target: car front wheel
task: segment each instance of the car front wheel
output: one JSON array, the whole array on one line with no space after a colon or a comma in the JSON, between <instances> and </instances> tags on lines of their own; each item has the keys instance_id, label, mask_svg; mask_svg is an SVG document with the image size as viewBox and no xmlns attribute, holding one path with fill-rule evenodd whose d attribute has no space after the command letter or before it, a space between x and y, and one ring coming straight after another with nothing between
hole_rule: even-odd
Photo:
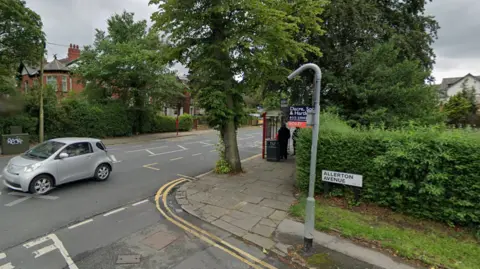
<instances>
[{"instance_id":1,"label":"car front wheel","mask_svg":"<svg viewBox=\"0 0 480 269\"><path fill-rule=\"evenodd\" d=\"M101 164L96 168L95 175L95 179L99 181L103 181L107 180L110 175L110 173L111 169L110 169L109 165L105 164Z\"/></svg>"},{"instance_id":2,"label":"car front wheel","mask_svg":"<svg viewBox=\"0 0 480 269\"><path fill-rule=\"evenodd\" d=\"M33 194L37 194L42 195L48 193L53 187L53 180L50 176L46 175L39 175L33 179L30 185L29 191Z\"/></svg>"}]
</instances>

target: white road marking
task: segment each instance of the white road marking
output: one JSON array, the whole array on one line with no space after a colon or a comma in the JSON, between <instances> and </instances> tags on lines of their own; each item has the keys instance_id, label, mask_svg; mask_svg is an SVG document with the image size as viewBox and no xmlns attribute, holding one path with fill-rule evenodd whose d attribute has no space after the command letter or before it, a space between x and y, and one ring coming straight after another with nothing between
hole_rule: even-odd
<instances>
[{"instance_id":1,"label":"white road marking","mask_svg":"<svg viewBox=\"0 0 480 269\"><path fill-rule=\"evenodd\" d=\"M51 234L49 235L51 240L54 241L55 246L58 248L68 265L70 269L78 269L78 268L73 261L67 251L63 245L63 244L55 234Z\"/></svg>"},{"instance_id":2,"label":"white road marking","mask_svg":"<svg viewBox=\"0 0 480 269\"><path fill-rule=\"evenodd\" d=\"M4 253L0 253L0 260L6 258L6 254Z\"/></svg>"},{"instance_id":3,"label":"white road marking","mask_svg":"<svg viewBox=\"0 0 480 269\"><path fill-rule=\"evenodd\" d=\"M216 150L212 150L209 152L216 152Z\"/></svg>"},{"instance_id":4,"label":"white road marking","mask_svg":"<svg viewBox=\"0 0 480 269\"><path fill-rule=\"evenodd\" d=\"M23 245L27 249L39 244L43 243L50 239L48 236L47 236L40 238L33 241L28 242Z\"/></svg>"},{"instance_id":5,"label":"white road marking","mask_svg":"<svg viewBox=\"0 0 480 269\"><path fill-rule=\"evenodd\" d=\"M107 216L120 212L126 209L125 208L124 206L123 208L119 208L111 211L103 215L104 216L106 217Z\"/></svg>"},{"instance_id":6,"label":"white road marking","mask_svg":"<svg viewBox=\"0 0 480 269\"><path fill-rule=\"evenodd\" d=\"M54 244L33 252L34 255L35 253L35 258L37 258L45 254L50 252L55 249L58 249L64 258L69 268L70 269L78 269L78 268L73 261L67 251L63 245L63 244L55 234L50 234L48 235L43 237L27 243L23 245L27 249L50 240L52 240ZM6 269L1 267L0 267L0 269ZM13 268L12 266L11 268L7 268L9 269Z\"/></svg>"},{"instance_id":7,"label":"white road marking","mask_svg":"<svg viewBox=\"0 0 480 269\"><path fill-rule=\"evenodd\" d=\"M145 151L152 155L155 154L155 153L147 149Z\"/></svg>"},{"instance_id":8,"label":"white road marking","mask_svg":"<svg viewBox=\"0 0 480 269\"><path fill-rule=\"evenodd\" d=\"M183 159L183 157L180 157L171 159L169 160L172 161Z\"/></svg>"},{"instance_id":9,"label":"white road marking","mask_svg":"<svg viewBox=\"0 0 480 269\"><path fill-rule=\"evenodd\" d=\"M58 196L42 195L33 194L18 192L9 192L10 195L22 196L32 198L37 198L49 200L55 200L59 198Z\"/></svg>"},{"instance_id":10,"label":"white road marking","mask_svg":"<svg viewBox=\"0 0 480 269\"><path fill-rule=\"evenodd\" d=\"M68 229L73 229L82 225L84 225L89 223L93 221L93 219L90 219L86 220L82 222L76 224L68 227Z\"/></svg>"},{"instance_id":11,"label":"white road marking","mask_svg":"<svg viewBox=\"0 0 480 269\"><path fill-rule=\"evenodd\" d=\"M34 258L38 258L39 257L56 249L58 248L53 244L51 245L49 245L41 249L34 251L33 254L35 255Z\"/></svg>"},{"instance_id":12,"label":"white road marking","mask_svg":"<svg viewBox=\"0 0 480 269\"><path fill-rule=\"evenodd\" d=\"M156 149L169 147L167 146L158 146L160 147L156 147L141 149L129 151L125 151L125 153L129 153L138 152L142 151Z\"/></svg>"},{"instance_id":13,"label":"white road marking","mask_svg":"<svg viewBox=\"0 0 480 269\"><path fill-rule=\"evenodd\" d=\"M148 156L155 156L168 154L178 152L184 151L188 150L188 149L182 146L178 145L177 146L181 148L180 150L176 150L167 152L158 153L151 155Z\"/></svg>"},{"instance_id":14,"label":"white road marking","mask_svg":"<svg viewBox=\"0 0 480 269\"><path fill-rule=\"evenodd\" d=\"M10 207L20 203L27 200L31 198L32 197L23 197L9 203L5 204L5 206Z\"/></svg>"},{"instance_id":15,"label":"white road marking","mask_svg":"<svg viewBox=\"0 0 480 269\"><path fill-rule=\"evenodd\" d=\"M195 153L197 154L192 154L192 156L197 156L202 154L204 153Z\"/></svg>"},{"instance_id":16,"label":"white road marking","mask_svg":"<svg viewBox=\"0 0 480 269\"><path fill-rule=\"evenodd\" d=\"M157 171L161 169L159 169L154 167L150 167L152 166L157 164L158 163L153 163L151 164L143 165L144 168L152 169L153 170L157 170Z\"/></svg>"},{"instance_id":17,"label":"white road marking","mask_svg":"<svg viewBox=\"0 0 480 269\"><path fill-rule=\"evenodd\" d=\"M134 206L135 206L148 202L148 199L147 199L140 201L133 204L131 205Z\"/></svg>"},{"instance_id":18,"label":"white road marking","mask_svg":"<svg viewBox=\"0 0 480 269\"><path fill-rule=\"evenodd\" d=\"M181 174L177 174L177 176L182 177L186 179L189 179L190 181L193 180L197 180L197 178L192 177Z\"/></svg>"},{"instance_id":19,"label":"white road marking","mask_svg":"<svg viewBox=\"0 0 480 269\"><path fill-rule=\"evenodd\" d=\"M118 163L122 161L118 161L114 155L110 155L110 156L113 161L113 163Z\"/></svg>"},{"instance_id":20,"label":"white road marking","mask_svg":"<svg viewBox=\"0 0 480 269\"><path fill-rule=\"evenodd\" d=\"M13 269L15 268L10 262L4 265L0 266L0 269Z\"/></svg>"}]
</instances>

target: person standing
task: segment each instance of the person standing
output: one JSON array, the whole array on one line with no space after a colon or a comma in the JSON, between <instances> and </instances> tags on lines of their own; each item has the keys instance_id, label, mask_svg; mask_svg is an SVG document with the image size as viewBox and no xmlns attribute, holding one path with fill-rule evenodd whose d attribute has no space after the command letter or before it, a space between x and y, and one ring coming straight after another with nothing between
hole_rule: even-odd
<instances>
[{"instance_id":1,"label":"person standing","mask_svg":"<svg viewBox=\"0 0 480 269\"><path fill-rule=\"evenodd\" d=\"M278 132L278 137L280 148L280 152L281 158L287 159L288 152L287 151L288 146L288 142L290 138L290 130L287 128L285 123L284 122Z\"/></svg>"},{"instance_id":2,"label":"person standing","mask_svg":"<svg viewBox=\"0 0 480 269\"><path fill-rule=\"evenodd\" d=\"M293 148L294 152L293 155L296 155L296 142L298 138L299 130L299 129L300 128L296 127L293 133L292 139L293 141Z\"/></svg>"}]
</instances>

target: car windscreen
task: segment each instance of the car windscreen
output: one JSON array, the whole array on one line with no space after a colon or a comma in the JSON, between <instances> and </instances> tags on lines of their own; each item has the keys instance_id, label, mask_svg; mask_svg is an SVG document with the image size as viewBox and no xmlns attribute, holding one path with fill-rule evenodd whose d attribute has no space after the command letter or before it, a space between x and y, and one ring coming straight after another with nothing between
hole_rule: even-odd
<instances>
[{"instance_id":1,"label":"car windscreen","mask_svg":"<svg viewBox=\"0 0 480 269\"><path fill-rule=\"evenodd\" d=\"M34 147L25 153L25 156L32 158L46 159L48 158L55 153L66 144L64 143L63 143L55 141L46 141Z\"/></svg>"}]
</instances>

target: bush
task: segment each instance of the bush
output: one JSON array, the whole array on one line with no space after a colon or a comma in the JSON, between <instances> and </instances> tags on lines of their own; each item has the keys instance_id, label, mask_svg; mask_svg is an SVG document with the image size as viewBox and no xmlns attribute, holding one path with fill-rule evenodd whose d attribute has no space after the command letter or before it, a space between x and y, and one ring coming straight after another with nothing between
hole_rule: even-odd
<instances>
[{"instance_id":1,"label":"bush","mask_svg":"<svg viewBox=\"0 0 480 269\"><path fill-rule=\"evenodd\" d=\"M190 131L193 127L193 117L189 114L184 114L179 117L179 130L182 131Z\"/></svg>"},{"instance_id":2,"label":"bush","mask_svg":"<svg viewBox=\"0 0 480 269\"><path fill-rule=\"evenodd\" d=\"M316 192L322 191L321 169L359 174L363 175L362 199L418 217L442 221L450 224L473 225L480 225L480 210L477 206L480 202L480 138L478 133L459 130L453 131L443 131L436 128L415 128L393 131L386 131L378 129L363 130L350 128L336 117L328 114L322 114L318 150ZM305 191L308 187L310 151L311 143L311 130L302 130L298 141L297 180L298 187ZM336 189L344 192L349 189L335 184Z\"/></svg>"},{"instance_id":3,"label":"bush","mask_svg":"<svg viewBox=\"0 0 480 269\"><path fill-rule=\"evenodd\" d=\"M130 136L137 133L176 132L176 117L158 115L153 109L148 107L142 110L137 110L128 108L119 100L113 100L103 103L92 103L85 99L75 96L62 99L59 103L55 96L55 92L46 89L46 94L44 106L44 114L45 138L49 139L57 137L95 137L99 138L125 136ZM0 119L0 134L10 133L10 126L22 126L24 131L30 134L31 141L34 142L38 140L38 117L39 113L38 100L39 96L37 91L33 91L25 96L26 105L23 113L14 116L4 117ZM193 124L193 116L186 114L179 117L179 131L191 131Z\"/></svg>"},{"instance_id":4,"label":"bush","mask_svg":"<svg viewBox=\"0 0 480 269\"><path fill-rule=\"evenodd\" d=\"M154 126L154 132L159 132L157 133L164 132L175 132L176 130L176 119L173 117L160 115L156 115L155 117Z\"/></svg>"}]
</instances>

